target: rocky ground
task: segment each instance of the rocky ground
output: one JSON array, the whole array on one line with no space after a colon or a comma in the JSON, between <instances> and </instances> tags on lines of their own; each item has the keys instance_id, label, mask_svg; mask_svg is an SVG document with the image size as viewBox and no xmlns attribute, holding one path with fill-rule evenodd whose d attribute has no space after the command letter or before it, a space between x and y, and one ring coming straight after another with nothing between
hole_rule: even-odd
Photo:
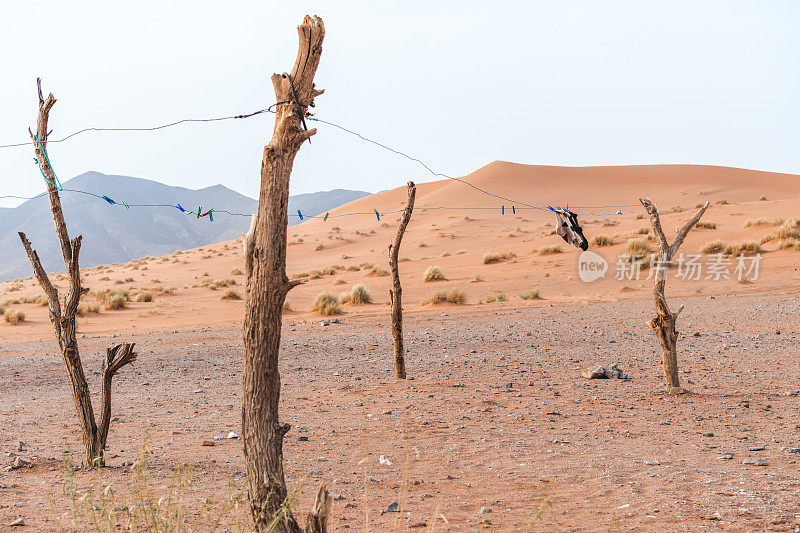
<instances>
[{"instance_id":1,"label":"rocky ground","mask_svg":"<svg viewBox=\"0 0 800 533\"><path fill-rule=\"evenodd\" d=\"M784 295L702 296L672 301L687 304L680 320L680 375L687 394L665 395L657 340L645 325L652 313L652 301L551 305L546 301L494 312L488 309L444 307L406 319L409 381L393 380L388 319L345 316L325 326L318 320L287 318L284 331L282 417L293 425L284 448L289 486L303 485L297 513L303 517L319 484L325 482L336 496L332 526L335 531L404 529L464 531L800 531L800 395L797 319L800 299L795 291ZM92 388L99 391L100 354L112 341L135 340L140 360L115 378L109 467L99 474L116 489L118 503L130 496L129 469L146 437L152 453L149 470L155 491L164 491L177 464L193 465L193 484L184 497L193 515L206 499L225 499L231 479L241 486L244 466L240 439L224 438L240 428L241 328L227 326L191 330L80 339ZM65 471L60 462L65 443L79 450L77 423L60 357L52 341L4 342L0 348L0 450L8 467L0 471L0 530L22 517L25 530L52 530L71 523L68 499L61 494ZM630 377L626 380L589 380L581 377L581 368L615 363ZM79 490L97 481L97 473L76 472ZM226 525L245 515L241 510L225 516Z\"/></svg>"}]
</instances>

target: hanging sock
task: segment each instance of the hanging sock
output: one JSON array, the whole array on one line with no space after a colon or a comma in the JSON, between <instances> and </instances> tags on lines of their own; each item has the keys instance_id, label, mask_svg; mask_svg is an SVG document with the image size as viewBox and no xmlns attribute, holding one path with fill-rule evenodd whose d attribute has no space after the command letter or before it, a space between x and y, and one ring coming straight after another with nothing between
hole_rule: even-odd
<instances>
[{"instance_id":1,"label":"hanging sock","mask_svg":"<svg viewBox=\"0 0 800 533\"><path fill-rule=\"evenodd\" d=\"M114 205L116 202L107 196L105 195L103 195L102 198L110 204Z\"/></svg>"},{"instance_id":2,"label":"hanging sock","mask_svg":"<svg viewBox=\"0 0 800 533\"><path fill-rule=\"evenodd\" d=\"M583 233L582 229L577 220L577 215L566 208L561 208L555 209L550 206L547 207L556 215L558 224L557 225L556 233L563 238L564 241L577 247L584 251L588 249L588 242Z\"/></svg>"}]
</instances>

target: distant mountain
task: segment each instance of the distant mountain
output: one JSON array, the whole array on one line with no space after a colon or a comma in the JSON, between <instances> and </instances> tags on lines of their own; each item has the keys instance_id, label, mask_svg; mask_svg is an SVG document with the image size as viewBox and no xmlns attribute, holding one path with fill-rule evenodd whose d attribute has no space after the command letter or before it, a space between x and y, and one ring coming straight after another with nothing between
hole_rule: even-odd
<instances>
[{"instance_id":1,"label":"distant mountain","mask_svg":"<svg viewBox=\"0 0 800 533\"><path fill-rule=\"evenodd\" d=\"M233 216L223 213L215 214L213 222L207 217L198 219L167 207L132 207L128 209L120 205L110 205L104 200L69 190L81 190L105 195L119 202L124 200L128 204L179 204L187 210L214 208L247 215L257 210L257 201L220 185L197 190L170 186L146 179L87 172L64 183L64 191L61 195L63 209L71 236L82 234L81 267L128 261L140 257L161 255L175 251L232 239L249 228L250 216ZM0 269L0 280L31 276L32 272L16 231L25 231L48 271L64 271L64 264L54 229L47 196L25 202L16 208L0 208L0 249L3 253ZM305 215L313 216L369 194L361 191L337 190L300 195L289 198L289 213L299 210ZM290 224L300 222L296 217L290 217Z\"/></svg>"}]
</instances>

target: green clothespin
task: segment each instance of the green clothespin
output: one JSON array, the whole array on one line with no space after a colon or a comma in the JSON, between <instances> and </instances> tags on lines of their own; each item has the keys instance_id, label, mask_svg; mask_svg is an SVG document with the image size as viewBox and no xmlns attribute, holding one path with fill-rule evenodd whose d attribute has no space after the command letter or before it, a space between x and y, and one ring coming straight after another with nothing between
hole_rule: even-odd
<instances>
[{"instance_id":1,"label":"green clothespin","mask_svg":"<svg viewBox=\"0 0 800 533\"><path fill-rule=\"evenodd\" d=\"M323 219L323 221L327 221L328 217L329 217L329 213L326 213Z\"/></svg>"},{"instance_id":2,"label":"green clothespin","mask_svg":"<svg viewBox=\"0 0 800 533\"><path fill-rule=\"evenodd\" d=\"M210 221L213 222L213 209L210 209L208 213L209 215Z\"/></svg>"},{"instance_id":3,"label":"green clothespin","mask_svg":"<svg viewBox=\"0 0 800 533\"><path fill-rule=\"evenodd\" d=\"M129 210L129 205L123 200L121 200L121 202L127 210L128 208Z\"/></svg>"},{"instance_id":4,"label":"green clothespin","mask_svg":"<svg viewBox=\"0 0 800 533\"><path fill-rule=\"evenodd\" d=\"M203 208L199 206L197 212L197 218L200 218L201 213L202 209Z\"/></svg>"}]
</instances>

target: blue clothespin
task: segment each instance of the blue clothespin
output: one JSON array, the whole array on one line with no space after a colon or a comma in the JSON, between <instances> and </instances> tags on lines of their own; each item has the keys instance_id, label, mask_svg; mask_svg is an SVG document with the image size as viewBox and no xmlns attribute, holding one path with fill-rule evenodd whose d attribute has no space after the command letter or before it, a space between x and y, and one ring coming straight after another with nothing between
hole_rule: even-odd
<instances>
[{"instance_id":1,"label":"blue clothespin","mask_svg":"<svg viewBox=\"0 0 800 533\"><path fill-rule=\"evenodd\" d=\"M105 195L103 195L102 198L110 204L116 204L116 202L107 196Z\"/></svg>"},{"instance_id":2,"label":"blue clothespin","mask_svg":"<svg viewBox=\"0 0 800 533\"><path fill-rule=\"evenodd\" d=\"M380 215L377 209L373 209L376 215L378 221L380 221Z\"/></svg>"},{"instance_id":3,"label":"blue clothespin","mask_svg":"<svg viewBox=\"0 0 800 533\"><path fill-rule=\"evenodd\" d=\"M185 210L180 204L177 204L175 207L179 209L182 213L186 211Z\"/></svg>"},{"instance_id":4,"label":"blue clothespin","mask_svg":"<svg viewBox=\"0 0 800 533\"><path fill-rule=\"evenodd\" d=\"M501 215L504 215L504 205L501 205Z\"/></svg>"},{"instance_id":5,"label":"blue clothespin","mask_svg":"<svg viewBox=\"0 0 800 533\"><path fill-rule=\"evenodd\" d=\"M512 213L514 214L516 213L515 208L512 204Z\"/></svg>"},{"instance_id":6,"label":"blue clothespin","mask_svg":"<svg viewBox=\"0 0 800 533\"><path fill-rule=\"evenodd\" d=\"M300 221L304 220L303 219L303 216L300 210L297 211Z\"/></svg>"}]
</instances>

